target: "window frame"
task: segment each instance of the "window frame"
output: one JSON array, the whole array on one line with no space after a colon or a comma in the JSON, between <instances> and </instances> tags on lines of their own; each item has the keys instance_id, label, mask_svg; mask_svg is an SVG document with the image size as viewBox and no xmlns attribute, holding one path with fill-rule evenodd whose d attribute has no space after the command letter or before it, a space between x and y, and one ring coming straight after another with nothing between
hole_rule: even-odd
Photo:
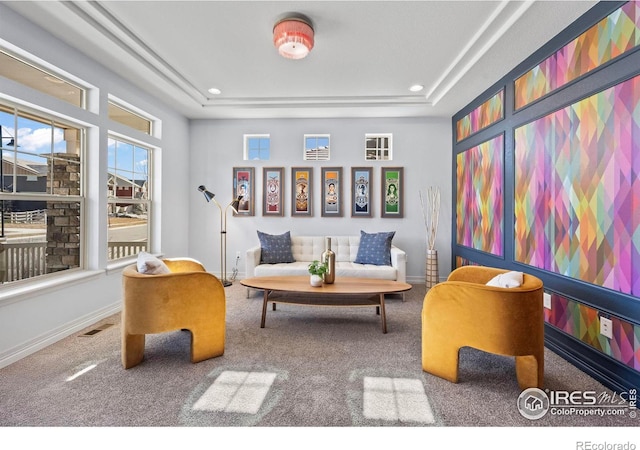
<instances>
[{"instance_id":1,"label":"window frame","mask_svg":"<svg viewBox=\"0 0 640 450\"><path fill-rule=\"evenodd\" d=\"M107 114L109 119L124 126L137 131L146 135L153 136L155 131L154 120L148 117L144 114L136 111L132 108L126 106L121 102L117 101L110 97L107 106ZM130 122L121 119L117 116L112 115L111 107L116 108L129 116L142 122L147 124L147 129L142 129L136 126L132 126Z\"/></svg>"},{"instance_id":2,"label":"window frame","mask_svg":"<svg viewBox=\"0 0 640 450\"><path fill-rule=\"evenodd\" d=\"M303 141L303 161L329 161L331 158L331 139L330 134L304 134ZM326 158L320 156L318 141L321 139L327 139L326 154ZM316 143L315 147L307 147L307 139L315 139ZM315 151L315 157L311 157L310 151L312 152Z\"/></svg>"},{"instance_id":3,"label":"window frame","mask_svg":"<svg viewBox=\"0 0 640 450\"><path fill-rule=\"evenodd\" d=\"M393 133L365 133L365 161L393 161ZM377 142L375 148L368 148L368 141L374 138ZM388 145L386 148L380 145L380 140L384 140L382 139L387 139ZM369 151L375 151L375 157L369 157ZM384 159L383 154L386 150L388 157Z\"/></svg>"},{"instance_id":4,"label":"window frame","mask_svg":"<svg viewBox=\"0 0 640 450\"><path fill-rule=\"evenodd\" d=\"M107 184L106 189L107 211L107 264L116 264L133 256L137 255L137 251L115 258L110 258L109 244L114 241L109 240L110 227L109 223L112 205L119 203L124 203L136 205L146 205L146 216L147 214L145 230L146 238L144 250L148 252L152 246L152 240L153 196L153 167L154 153L157 147L147 142L143 142L109 130L107 147L109 148L112 140L124 144L131 145L133 150L133 155L135 155L135 149L139 148L147 151L146 194L146 199L131 197L118 197L109 195L111 191ZM108 161L106 166L107 178L108 184L111 174L111 170L118 168L111 166ZM132 174L144 173L133 170ZM135 166L135 156L133 156L133 166Z\"/></svg>"},{"instance_id":5,"label":"window frame","mask_svg":"<svg viewBox=\"0 0 640 450\"><path fill-rule=\"evenodd\" d=\"M266 161L270 160L271 152L271 139L270 134L266 133L267 134L243 134L243 160L248 161ZM259 158L251 159L249 154L250 150L249 140L256 139L262 140L263 139L268 139L269 145L267 150L268 154L266 158L262 158L262 152L263 150L259 144L258 149Z\"/></svg>"},{"instance_id":6,"label":"window frame","mask_svg":"<svg viewBox=\"0 0 640 450\"><path fill-rule=\"evenodd\" d=\"M19 286L28 284L35 285L49 279L64 276L70 273L86 270L87 252L86 229L86 167L87 147L88 143L87 134L90 127L82 124L66 117L64 118L54 113L42 111L35 108L19 104L0 98L0 108L9 110L6 114L13 114L14 130L18 129L18 118L21 117L51 126L52 130L58 127L66 127L78 131L78 142L77 153L69 153L78 157L79 194L66 194L54 193L47 189L43 192L22 192L16 191L16 184L14 180L13 191L9 192L0 189L0 201L37 202L50 202L71 204L78 203L78 266L65 269L47 272L46 259L44 263L45 273L37 273L27 277L9 281L0 280L0 288ZM49 157L56 153L54 149L54 139L51 140ZM14 157L14 165L19 156L15 145L12 150ZM20 139L17 135L13 137L18 147L20 146ZM45 223L45 242L49 242L47 238L47 224ZM5 230L5 220L2 216L2 230ZM13 178L16 181L18 175L14 169Z\"/></svg>"},{"instance_id":7,"label":"window frame","mask_svg":"<svg viewBox=\"0 0 640 450\"><path fill-rule=\"evenodd\" d=\"M25 71L29 71L29 75L36 75L30 77L25 75L19 76L8 73L1 75L32 89L42 94L64 102L85 110L87 109L87 102L89 87L82 84L76 81L71 81L69 77L61 74L59 70L54 70L43 65L29 60L32 58L21 56L10 50L4 47L0 47L0 53L22 66L18 70ZM24 82L40 76L55 86L44 84L45 88L36 82ZM67 98L70 91L77 89L79 98L77 102ZM65 91L60 93L57 91Z\"/></svg>"}]
</instances>

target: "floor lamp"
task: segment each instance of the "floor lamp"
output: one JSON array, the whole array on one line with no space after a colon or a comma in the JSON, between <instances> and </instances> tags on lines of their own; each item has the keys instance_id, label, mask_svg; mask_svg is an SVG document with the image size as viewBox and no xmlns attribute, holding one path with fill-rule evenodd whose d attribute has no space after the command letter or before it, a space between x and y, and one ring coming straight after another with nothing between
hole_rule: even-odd
<instances>
[{"instance_id":1,"label":"floor lamp","mask_svg":"<svg viewBox=\"0 0 640 450\"><path fill-rule=\"evenodd\" d=\"M221 218L220 231L221 249L220 253L221 263L221 281L224 287L232 285L231 281L227 280L226 265L226 222L227 212L230 206L236 214L237 213L240 200L243 198L239 196L226 206L224 210L220 204L216 200L214 194L207 190L203 184L198 187L198 191L202 192L207 202L213 201L220 210Z\"/></svg>"}]
</instances>

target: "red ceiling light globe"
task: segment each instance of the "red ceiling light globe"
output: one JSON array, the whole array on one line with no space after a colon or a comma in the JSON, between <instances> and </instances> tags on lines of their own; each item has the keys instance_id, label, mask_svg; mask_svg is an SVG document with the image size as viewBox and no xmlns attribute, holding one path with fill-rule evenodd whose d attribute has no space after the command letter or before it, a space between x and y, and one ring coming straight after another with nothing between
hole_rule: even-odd
<instances>
[{"instance_id":1,"label":"red ceiling light globe","mask_svg":"<svg viewBox=\"0 0 640 450\"><path fill-rule=\"evenodd\" d=\"M296 16L283 19L276 23L273 30L273 41L275 46L283 57L291 59L301 59L307 56L314 45L314 31L310 22L307 18L300 16Z\"/></svg>"}]
</instances>

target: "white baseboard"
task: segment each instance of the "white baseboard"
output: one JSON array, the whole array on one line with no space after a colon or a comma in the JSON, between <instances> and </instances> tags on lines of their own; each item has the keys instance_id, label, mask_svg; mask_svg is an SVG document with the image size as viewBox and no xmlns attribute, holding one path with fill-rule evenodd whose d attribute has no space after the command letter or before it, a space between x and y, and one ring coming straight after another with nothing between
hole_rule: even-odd
<instances>
[{"instance_id":1,"label":"white baseboard","mask_svg":"<svg viewBox=\"0 0 640 450\"><path fill-rule=\"evenodd\" d=\"M21 345L15 347L4 352L0 357L0 368L5 367L48 346L81 330L88 327L97 322L121 311L122 302L118 301L110 306L84 316L48 332Z\"/></svg>"}]
</instances>

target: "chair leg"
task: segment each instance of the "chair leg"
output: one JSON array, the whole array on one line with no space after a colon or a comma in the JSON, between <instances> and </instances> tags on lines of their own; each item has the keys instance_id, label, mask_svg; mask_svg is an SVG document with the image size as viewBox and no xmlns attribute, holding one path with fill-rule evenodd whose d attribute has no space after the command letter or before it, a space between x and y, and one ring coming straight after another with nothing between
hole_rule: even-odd
<instances>
[{"instance_id":1,"label":"chair leg","mask_svg":"<svg viewBox=\"0 0 640 450\"><path fill-rule=\"evenodd\" d=\"M128 369L137 365L143 360L145 343L145 334L128 334L124 330L122 336L121 350L122 354L121 353L122 364L125 369Z\"/></svg>"},{"instance_id":2,"label":"chair leg","mask_svg":"<svg viewBox=\"0 0 640 450\"><path fill-rule=\"evenodd\" d=\"M519 386L522 390L533 387L542 388L543 386L543 360L539 361L534 355L527 355L525 356L516 356L516 374Z\"/></svg>"},{"instance_id":3,"label":"chair leg","mask_svg":"<svg viewBox=\"0 0 640 450\"><path fill-rule=\"evenodd\" d=\"M422 365L423 371L427 372L454 383L458 383L459 347L448 345L444 342L430 341L423 336L422 351Z\"/></svg>"},{"instance_id":4,"label":"chair leg","mask_svg":"<svg viewBox=\"0 0 640 450\"><path fill-rule=\"evenodd\" d=\"M191 362L194 363L200 362L211 358L220 356L224 354L225 342L225 329L224 324L212 324L206 329L191 329Z\"/></svg>"}]
</instances>

